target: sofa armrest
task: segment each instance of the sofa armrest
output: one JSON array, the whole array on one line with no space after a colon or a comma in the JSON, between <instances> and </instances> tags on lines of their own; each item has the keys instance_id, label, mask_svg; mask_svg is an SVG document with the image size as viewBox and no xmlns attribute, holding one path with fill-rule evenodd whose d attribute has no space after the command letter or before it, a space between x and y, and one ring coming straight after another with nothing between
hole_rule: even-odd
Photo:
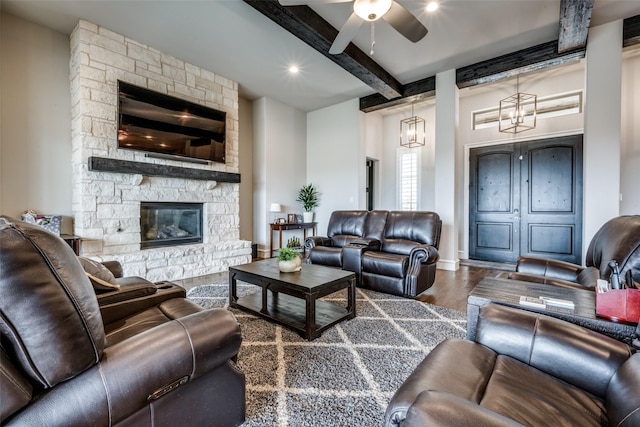
<instances>
[{"instance_id":1,"label":"sofa armrest","mask_svg":"<svg viewBox=\"0 0 640 427\"><path fill-rule=\"evenodd\" d=\"M307 250L311 249L316 246L332 246L332 241L331 239L327 237L317 236L311 236L306 238L305 243L304 245Z\"/></svg>"},{"instance_id":2,"label":"sofa armrest","mask_svg":"<svg viewBox=\"0 0 640 427\"><path fill-rule=\"evenodd\" d=\"M407 412L406 418L402 424L403 427L444 426L444 425L455 426L496 427L513 427L522 425L475 403L446 392L428 390L419 394L416 400Z\"/></svg>"},{"instance_id":3,"label":"sofa armrest","mask_svg":"<svg viewBox=\"0 0 640 427\"><path fill-rule=\"evenodd\" d=\"M498 353L509 356L600 397L604 398L609 382L620 366L630 357L631 349L626 344L574 324L535 313L495 304L488 304L481 308L476 331L476 342L484 345Z\"/></svg>"},{"instance_id":4,"label":"sofa armrest","mask_svg":"<svg viewBox=\"0 0 640 427\"><path fill-rule=\"evenodd\" d=\"M185 289L178 285L168 282L160 282L156 284L149 282L152 286L146 285L123 285L119 290L97 295L101 313L104 324L109 324L113 322L149 308L158 305L164 301L175 298L186 298L186 293Z\"/></svg>"},{"instance_id":5,"label":"sofa armrest","mask_svg":"<svg viewBox=\"0 0 640 427\"><path fill-rule=\"evenodd\" d=\"M577 283L579 279L579 275L585 267L570 263L556 260L526 256L520 256L516 265L516 272L521 273L534 275L569 281Z\"/></svg>"},{"instance_id":6,"label":"sofa armrest","mask_svg":"<svg viewBox=\"0 0 640 427\"><path fill-rule=\"evenodd\" d=\"M114 261L102 261L101 264L103 264L107 269L111 271L115 278L119 278L123 277L123 271L121 263L117 261L113 260Z\"/></svg>"},{"instance_id":7,"label":"sofa armrest","mask_svg":"<svg viewBox=\"0 0 640 427\"><path fill-rule=\"evenodd\" d=\"M179 403L182 387L229 362L238 352L242 339L237 321L231 312L223 309L212 309L202 311L158 326L124 340L105 349L99 362L90 369L42 394L12 420L17 425L42 425L45 419L47 425L116 425L149 405L150 401L162 399L163 394L176 396Z\"/></svg>"},{"instance_id":8,"label":"sofa armrest","mask_svg":"<svg viewBox=\"0 0 640 427\"><path fill-rule=\"evenodd\" d=\"M413 248L410 253L409 258L409 265L420 264L432 264L437 262L439 258L439 253L437 249L433 246L427 245L420 245Z\"/></svg>"},{"instance_id":9,"label":"sofa armrest","mask_svg":"<svg viewBox=\"0 0 640 427\"><path fill-rule=\"evenodd\" d=\"M356 247L363 248L367 250L380 250L381 244L380 240L371 238L358 238L351 241L346 247L351 246Z\"/></svg>"}]
</instances>

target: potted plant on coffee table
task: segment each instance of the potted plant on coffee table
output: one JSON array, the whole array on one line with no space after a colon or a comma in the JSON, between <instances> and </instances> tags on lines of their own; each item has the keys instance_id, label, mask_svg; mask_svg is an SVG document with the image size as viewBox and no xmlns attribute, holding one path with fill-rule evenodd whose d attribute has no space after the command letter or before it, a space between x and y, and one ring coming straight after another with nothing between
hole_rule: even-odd
<instances>
[{"instance_id":1,"label":"potted plant on coffee table","mask_svg":"<svg viewBox=\"0 0 640 427\"><path fill-rule=\"evenodd\" d=\"M319 194L316 188L312 184L308 184L303 186L299 191L296 201L302 203L305 212L303 214L303 223L309 223L313 222L313 209L318 206Z\"/></svg>"},{"instance_id":2,"label":"potted plant on coffee table","mask_svg":"<svg viewBox=\"0 0 640 427\"><path fill-rule=\"evenodd\" d=\"M280 249L277 257L279 270L282 272L296 272L301 270L301 262L300 255L298 251L294 249L285 247Z\"/></svg>"}]
</instances>

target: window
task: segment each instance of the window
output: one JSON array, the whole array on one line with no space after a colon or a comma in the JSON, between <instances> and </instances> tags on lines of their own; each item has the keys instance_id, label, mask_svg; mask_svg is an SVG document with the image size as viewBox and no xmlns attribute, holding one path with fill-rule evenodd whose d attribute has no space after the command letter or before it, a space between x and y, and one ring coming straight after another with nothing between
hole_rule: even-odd
<instances>
[{"instance_id":1,"label":"window","mask_svg":"<svg viewBox=\"0 0 640 427\"><path fill-rule=\"evenodd\" d=\"M582 91L578 91L546 97L539 97L537 101L537 119L542 119L580 113L582 112ZM474 130L493 127L498 127L499 110L498 106L487 109L474 111L472 125Z\"/></svg>"},{"instance_id":2,"label":"window","mask_svg":"<svg viewBox=\"0 0 640 427\"><path fill-rule=\"evenodd\" d=\"M418 209L419 159L419 151L407 149L399 149L397 154L398 164L397 170L398 172L398 209L405 211L414 211Z\"/></svg>"}]
</instances>

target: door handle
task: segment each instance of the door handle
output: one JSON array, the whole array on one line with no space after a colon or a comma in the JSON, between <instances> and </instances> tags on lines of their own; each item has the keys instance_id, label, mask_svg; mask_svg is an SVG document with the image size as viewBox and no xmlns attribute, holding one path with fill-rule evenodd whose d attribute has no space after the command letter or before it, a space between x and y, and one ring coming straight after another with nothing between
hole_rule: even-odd
<instances>
[{"instance_id":1,"label":"door handle","mask_svg":"<svg viewBox=\"0 0 640 427\"><path fill-rule=\"evenodd\" d=\"M518 209L514 209L514 217L513 215L512 219L517 220L521 219L520 218L519 214L519 210Z\"/></svg>"}]
</instances>

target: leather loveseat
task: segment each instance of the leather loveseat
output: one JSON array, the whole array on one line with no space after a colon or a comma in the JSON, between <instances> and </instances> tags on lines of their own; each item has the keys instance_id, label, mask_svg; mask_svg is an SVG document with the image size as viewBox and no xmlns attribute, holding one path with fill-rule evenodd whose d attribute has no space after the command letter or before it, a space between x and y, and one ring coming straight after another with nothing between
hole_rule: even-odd
<instances>
[{"instance_id":1,"label":"leather loveseat","mask_svg":"<svg viewBox=\"0 0 640 427\"><path fill-rule=\"evenodd\" d=\"M240 425L245 419L245 380L235 363L242 339L238 323L229 311L222 309L206 310L171 291L149 299L131 299L132 307L113 311L108 321L102 316L95 292L77 257L63 240L39 227L6 217L0 218L0 424L8 426L62 425L67 426L164 426L191 425L224 426Z\"/></svg>"},{"instance_id":2,"label":"leather loveseat","mask_svg":"<svg viewBox=\"0 0 640 427\"><path fill-rule=\"evenodd\" d=\"M605 426L632 427L640 425L640 354L626 344L573 324L534 313L489 303L481 309L475 342L457 339L446 340L435 347L410 375L397 391L388 406L385 416L386 427L457 426Z\"/></svg>"},{"instance_id":3,"label":"leather loveseat","mask_svg":"<svg viewBox=\"0 0 640 427\"><path fill-rule=\"evenodd\" d=\"M442 223L436 212L386 211L334 211L330 218L326 237L313 236L306 239L305 246L308 253L307 262L336 267L355 272L358 286L381 292L408 297L415 297L433 285L435 278L436 265L439 258L438 248Z\"/></svg>"},{"instance_id":4,"label":"leather loveseat","mask_svg":"<svg viewBox=\"0 0 640 427\"><path fill-rule=\"evenodd\" d=\"M520 257L516 266L516 272L503 274L501 276L519 280L567 287L595 289L598 279L610 279L611 269L608 264L611 260L615 260L619 266L620 279L624 280L630 270L635 282L640 283L640 215L628 215L614 218L606 222L593 237L586 253L585 266L578 265L557 260L527 256Z\"/></svg>"}]
</instances>

